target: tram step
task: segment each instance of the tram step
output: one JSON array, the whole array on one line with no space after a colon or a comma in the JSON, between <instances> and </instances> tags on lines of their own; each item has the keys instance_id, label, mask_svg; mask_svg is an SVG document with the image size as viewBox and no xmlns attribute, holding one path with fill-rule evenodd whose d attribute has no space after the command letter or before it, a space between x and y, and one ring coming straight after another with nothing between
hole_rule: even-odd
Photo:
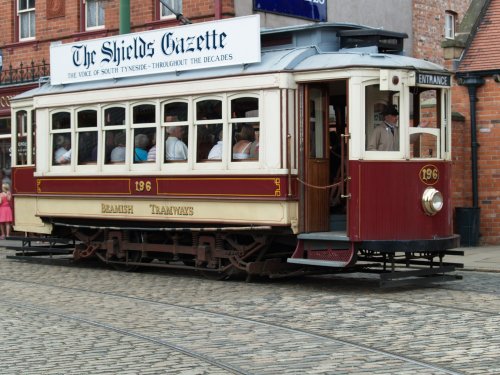
<instances>
[{"instance_id":1,"label":"tram step","mask_svg":"<svg viewBox=\"0 0 500 375\"><path fill-rule=\"evenodd\" d=\"M291 258L288 258L287 262L292 263L317 266L326 267L347 267L353 258L354 251L347 238L330 232L324 233L316 233L302 234L298 236L298 241L297 246Z\"/></svg>"}]
</instances>

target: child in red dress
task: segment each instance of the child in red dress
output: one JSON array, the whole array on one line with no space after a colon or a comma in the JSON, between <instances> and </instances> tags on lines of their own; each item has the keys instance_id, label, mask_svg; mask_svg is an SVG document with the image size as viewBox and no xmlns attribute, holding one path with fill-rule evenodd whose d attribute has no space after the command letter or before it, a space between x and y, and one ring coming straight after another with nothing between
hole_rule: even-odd
<instances>
[{"instance_id":1,"label":"child in red dress","mask_svg":"<svg viewBox=\"0 0 500 375\"><path fill-rule=\"evenodd\" d=\"M0 193L0 222L1 240L5 239L5 237L10 235L11 226L13 219L11 204L11 197L10 188L8 184L4 183L2 186L2 193Z\"/></svg>"}]
</instances>

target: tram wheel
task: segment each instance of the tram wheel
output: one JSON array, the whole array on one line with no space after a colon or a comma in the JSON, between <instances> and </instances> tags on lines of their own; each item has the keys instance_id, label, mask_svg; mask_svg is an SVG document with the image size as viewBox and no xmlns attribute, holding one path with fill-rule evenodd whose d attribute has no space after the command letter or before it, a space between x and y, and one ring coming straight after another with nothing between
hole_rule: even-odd
<instances>
[{"instance_id":1,"label":"tram wheel","mask_svg":"<svg viewBox=\"0 0 500 375\"><path fill-rule=\"evenodd\" d=\"M128 272L132 272L137 270L141 266L137 264L129 264L129 262L134 263L140 263L143 261L142 252L135 250L126 250L125 256L120 258L110 259L112 262L111 264L113 268L119 271ZM141 232L128 232L129 241L135 243L140 243L144 242L144 240Z\"/></svg>"},{"instance_id":2,"label":"tram wheel","mask_svg":"<svg viewBox=\"0 0 500 375\"><path fill-rule=\"evenodd\" d=\"M126 272L132 272L137 270L140 266L135 264L128 264L128 262L139 263L141 262L142 257L142 253L139 251L128 251L128 259L121 260L115 259L111 264L114 269L119 271Z\"/></svg>"}]
</instances>

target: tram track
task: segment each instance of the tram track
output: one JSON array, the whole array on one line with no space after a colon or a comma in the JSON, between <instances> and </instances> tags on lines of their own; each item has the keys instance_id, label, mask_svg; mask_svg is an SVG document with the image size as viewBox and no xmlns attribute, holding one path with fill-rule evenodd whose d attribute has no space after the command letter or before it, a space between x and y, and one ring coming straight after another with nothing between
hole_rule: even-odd
<instances>
[{"instance_id":1,"label":"tram track","mask_svg":"<svg viewBox=\"0 0 500 375\"><path fill-rule=\"evenodd\" d=\"M251 373L245 371L235 366L230 365L196 352L164 340L141 334L128 330L122 329L118 327L93 320L88 319L43 308L37 306L19 302L15 302L2 300L3 304L21 309L34 311L35 312L59 317L68 320L75 321L80 323L89 325L117 333L123 335L133 337L140 340L167 347L178 352L205 362L210 364L216 367L237 375L251 375Z\"/></svg>"},{"instance_id":2,"label":"tram track","mask_svg":"<svg viewBox=\"0 0 500 375\"><path fill-rule=\"evenodd\" d=\"M278 330L295 335L301 335L324 342L329 342L344 345L354 349L363 351L382 356L388 359L400 361L420 368L438 373L458 375L463 373L445 367L439 366L404 355L363 344L358 343L354 341L314 332L298 328L294 328L281 324L268 322L257 319L235 316L227 313L215 312L211 310L160 301L156 301L144 298L109 292L96 291L83 288L64 287L45 283L27 281L5 278L0 278L1 281L40 286L77 293L87 293L159 306L180 309L186 312L205 314L212 317L222 318ZM146 335L95 320L84 318L75 315L60 312L34 305L24 303L2 300L3 303L19 308L57 316L63 319L75 321L104 329L169 348L235 374L252 374L236 366L217 360L206 355L165 340Z\"/></svg>"}]
</instances>

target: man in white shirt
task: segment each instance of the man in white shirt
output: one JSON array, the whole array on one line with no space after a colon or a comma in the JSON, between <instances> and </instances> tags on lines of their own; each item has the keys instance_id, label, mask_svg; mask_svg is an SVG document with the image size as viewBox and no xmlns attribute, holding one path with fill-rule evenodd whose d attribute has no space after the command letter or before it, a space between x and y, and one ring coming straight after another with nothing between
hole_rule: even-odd
<instances>
[{"instance_id":1,"label":"man in white shirt","mask_svg":"<svg viewBox=\"0 0 500 375\"><path fill-rule=\"evenodd\" d=\"M64 135L57 136L56 142L57 148L54 153L54 164L68 164L71 160L71 142L69 137Z\"/></svg>"},{"instance_id":2,"label":"man in white shirt","mask_svg":"<svg viewBox=\"0 0 500 375\"><path fill-rule=\"evenodd\" d=\"M166 141L165 146L165 160L187 160L188 156L188 149L186 144L181 140L184 133L184 126L171 126L166 129L169 135Z\"/></svg>"}]
</instances>

